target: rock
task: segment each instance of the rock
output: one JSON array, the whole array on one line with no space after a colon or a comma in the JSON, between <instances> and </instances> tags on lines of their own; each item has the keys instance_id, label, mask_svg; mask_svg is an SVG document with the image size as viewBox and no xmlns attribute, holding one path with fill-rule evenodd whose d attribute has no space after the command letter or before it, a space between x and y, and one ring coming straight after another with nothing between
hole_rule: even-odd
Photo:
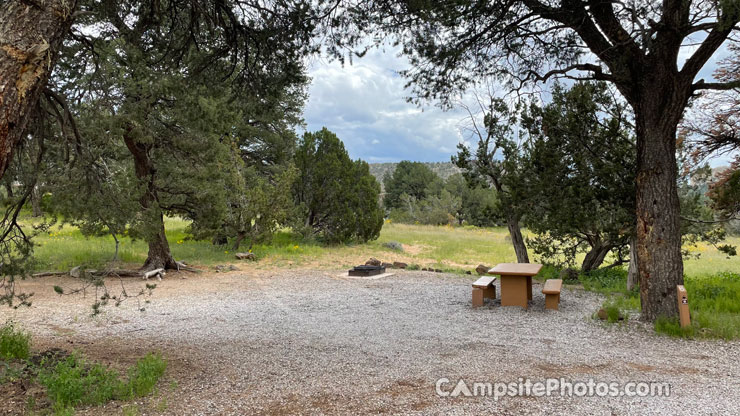
<instances>
[{"instance_id":1,"label":"rock","mask_svg":"<svg viewBox=\"0 0 740 416\"><path fill-rule=\"evenodd\" d=\"M475 269L478 274L481 275L487 274L490 269L490 268L482 264L479 264Z\"/></svg>"},{"instance_id":2,"label":"rock","mask_svg":"<svg viewBox=\"0 0 740 416\"><path fill-rule=\"evenodd\" d=\"M393 267L396 268L401 269L405 269L409 266L407 264L402 262L394 261L393 263Z\"/></svg>"},{"instance_id":3,"label":"rock","mask_svg":"<svg viewBox=\"0 0 740 416\"><path fill-rule=\"evenodd\" d=\"M472 272L468 270L468 271L465 272L465 274L470 275L472 274Z\"/></svg>"},{"instance_id":4,"label":"rock","mask_svg":"<svg viewBox=\"0 0 740 416\"><path fill-rule=\"evenodd\" d=\"M388 269L386 268L392 268L394 267L392 263L383 262L381 265L381 267Z\"/></svg>"},{"instance_id":5,"label":"rock","mask_svg":"<svg viewBox=\"0 0 740 416\"><path fill-rule=\"evenodd\" d=\"M443 271L440 269L434 269L434 272L438 273L442 273Z\"/></svg>"},{"instance_id":6,"label":"rock","mask_svg":"<svg viewBox=\"0 0 740 416\"><path fill-rule=\"evenodd\" d=\"M598 318L605 321L606 320L608 319L608 315L605 309L601 308L597 313Z\"/></svg>"},{"instance_id":7,"label":"rock","mask_svg":"<svg viewBox=\"0 0 740 416\"><path fill-rule=\"evenodd\" d=\"M78 278L81 276L80 266L75 266L70 270L69 274L71 277Z\"/></svg>"},{"instance_id":8,"label":"rock","mask_svg":"<svg viewBox=\"0 0 740 416\"><path fill-rule=\"evenodd\" d=\"M377 266L381 266L381 261L375 258L371 258L367 261L366 261L365 265Z\"/></svg>"},{"instance_id":9,"label":"rock","mask_svg":"<svg viewBox=\"0 0 740 416\"><path fill-rule=\"evenodd\" d=\"M404 251L403 246L401 243L394 241L390 241L388 242L382 244L382 245L387 248L397 251Z\"/></svg>"},{"instance_id":10,"label":"rock","mask_svg":"<svg viewBox=\"0 0 740 416\"><path fill-rule=\"evenodd\" d=\"M250 260L252 261L256 260L256 255L253 253L236 253L235 256L237 259L242 260Z\"/></svg>"},{"instance_id":11,"label":"rock","mask_svg":"<svg viewBox=\"0 0 740 416\"><path fill-rule=\"evenodd\" d=\"M559 277L561 279L564 281L578 281L579 279L579 274L578 270L571 268L566 268L561 270Z\"/></svg>"}]
</instances>

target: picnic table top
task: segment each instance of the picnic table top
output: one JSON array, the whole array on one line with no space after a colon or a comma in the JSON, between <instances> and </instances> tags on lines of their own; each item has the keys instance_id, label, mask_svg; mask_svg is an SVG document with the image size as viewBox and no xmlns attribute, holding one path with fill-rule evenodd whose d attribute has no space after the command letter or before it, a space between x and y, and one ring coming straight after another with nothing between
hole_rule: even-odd
<instances>
[{"instance_id":1,"label":"picnic table top","mask_svg":"<svg viewBox=\"0 0 740 416\"><path fill-rule=\"evenodd\" d=\"M533 276L537 274L543 266L541 264L531 263L500 263L488 271L488 274L504 275L509 276Z\"/></svg>"}]
</instances>

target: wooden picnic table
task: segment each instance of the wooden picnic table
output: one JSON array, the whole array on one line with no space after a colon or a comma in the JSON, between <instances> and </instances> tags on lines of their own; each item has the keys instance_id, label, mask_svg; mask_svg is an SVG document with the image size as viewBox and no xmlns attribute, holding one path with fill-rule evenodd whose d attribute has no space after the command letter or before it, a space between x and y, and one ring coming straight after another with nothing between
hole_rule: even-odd
<instances>
[{"instance_id":1,"label":"wooden picnic table","mask_svg":"<svg viewBox=\"0 0 740 416\"><path fill-rule=\"evenodd\" d=\"M501 306L520 306L527 309L528 305L528 301L532 299L532 276L536 275L542 267L542 264L530 263L501 263L488 271L488 274L500 275L501 301Z\"/></svg>"}]
</instances>

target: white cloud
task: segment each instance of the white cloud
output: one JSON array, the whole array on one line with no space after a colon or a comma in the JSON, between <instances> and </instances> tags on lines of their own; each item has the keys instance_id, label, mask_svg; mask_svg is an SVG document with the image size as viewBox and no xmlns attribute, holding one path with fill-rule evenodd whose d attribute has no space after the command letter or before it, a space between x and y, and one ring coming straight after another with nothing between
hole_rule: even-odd
<instances>
[{"instance_id":1,"label":"white cloud","mask_svg":"<svg viewBox=\"0 0 740 416\"><path fill-rule=\"evenodd\" d=\"M429 161L449 161L460 138L458 126L464 115L456 111L444 112L430 104L421 108L404 100L408 93L404 88L406 80L398 75L398 71L408 67L408 62L394 51L372 50L364 57L342 67L339 62L315 62L310 70L312 81L309 91L309 98L304 114L309 132L325 127L337 134L344 143L352 158L361 158L370 162L410 160Z\"/></svg>"},{"instance_id":2,"label":"white cloud","mask_svg":"<svg viewBox=\"0 0 740 416\"><path fill-rule=\"evenodd\" d=\"M371 162L381 162L407 160L424 161L449 161L460 141L471 145L469 137L461 133L460 128L467 116L461 111L443 111L431 104L420 107L405 101L410 92L404 88L407 80L401 77L397 72L409 67L407 59L398 55L398 49L373 49L362 58L355 58L352 64L348 62L343 66L337 61L327 62L322 60L314 62L309 71L312 81L304 115L309 132L326 127L338 135L353 159L359 158ZM696 78L711 80L717 61L727 55L726 47L721 47ZM677 63L681 66L695 49L692 45L682 49Z\"/></svg>"}]
</instances>

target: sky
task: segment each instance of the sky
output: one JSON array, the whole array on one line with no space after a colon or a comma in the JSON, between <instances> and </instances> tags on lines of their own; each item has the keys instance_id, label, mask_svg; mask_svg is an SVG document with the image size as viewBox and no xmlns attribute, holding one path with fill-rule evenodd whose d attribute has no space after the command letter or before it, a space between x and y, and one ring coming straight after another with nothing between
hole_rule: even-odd
<instances>
[{"instance_id":1,"label":"sky","mask_svg":"<svg viewBox=\"0 0 740 416\"><path fill-rule=\"evenodd\" d=\"M371 163L406 160L423 161L448 161L463 137L459 129L466 116L460 111L443 111L429 104L421 107L405 101L410 91L403 89L406 82L397 72L408 67L408 61L392 50L374 49L352 63L346 62L343 67L338 61L328 62L321 59L312 63L308 71L312 79L309 91L309 97L304 114L308 131L315 131L325 127L337 134L353 159L360 158Z\"/></svg>"},{"instance_id":2,"label":"sky","mask_svg":"<svg viewBox=\"0 0 740 416\"><path fill-rule=\"evenodd\" d=\"M343 65L337 61L317 60L310 64L309 73L312 78L304 114L308 131L315 131L325 127L337 134L353 159L362 159L370 163L393 162L404 160L431 162L449 162L460 141L471 142L463 129L468 114L460 110L443 111L430 103L421 106L405 101L410 92L404 88L406 80L397 73L409 67L407 59L398 55L398 49L372 49L362 58L355 58L353 63L347 62ZM711 63L704 67L697 78L712 79L711 74L716 66L715 62L728 54L724 48L715 54ZM710 161L713 166L727 164L728 157ZM682 51L681 60L689 56L694 50L687 48Z\"/></svg>"}]
</instances>

